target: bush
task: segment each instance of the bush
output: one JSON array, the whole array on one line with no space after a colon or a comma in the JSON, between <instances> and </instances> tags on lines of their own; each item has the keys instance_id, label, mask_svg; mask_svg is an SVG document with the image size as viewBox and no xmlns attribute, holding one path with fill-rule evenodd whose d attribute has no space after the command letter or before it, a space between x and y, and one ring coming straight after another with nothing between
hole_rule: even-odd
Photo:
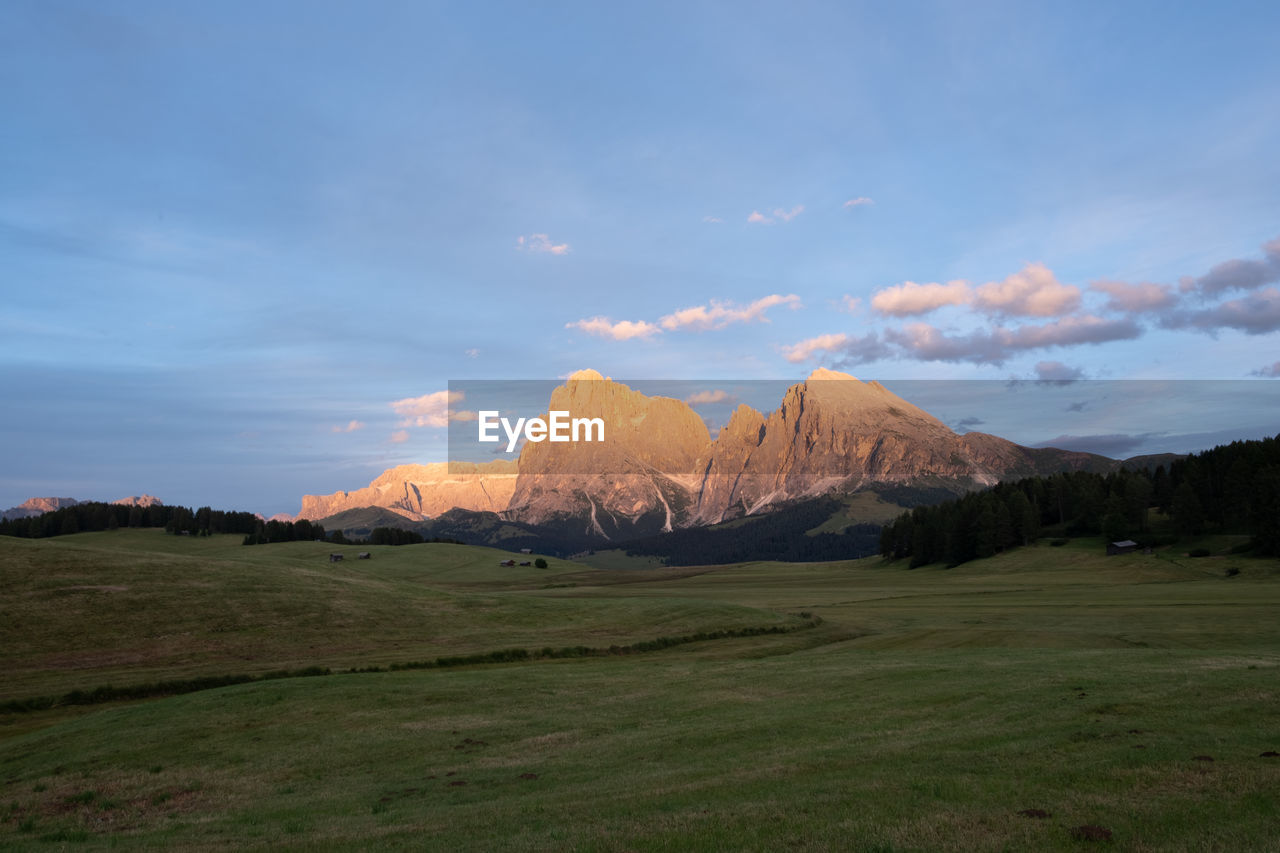
<instances>
[{"instance_id":1,"label":"bush","mask_svg":"<svg viewBox=\"0 0 1280 853\"><path fill-rule=\"evenodd\" d=\"M534 566L539 569L544 569L548 568L548 563L544 558L538 557L534 562Z\"/></svg>"},{"instance_id":2,"label":"bush","mask_svg":"<svg viewBox=\"0 0 1280 853\"><path fill-rule=\"evenodd\" d=\"M1195 548L1188 551L1188 556L1194 558L1210 557L1210 550L1205 548Z\"/></svg>"},{"instance_id":3,"label":"bush","mask_svg":"<svg viewBox=\"0 0 1280 853\"><path fill-rule=\"evenodd\" d=\"M1237 567L1231 567L1225 570L1225 577L1234 577L1240 575L1240 569Z\"/></svg>"},{"instance_id":4,"label":"bush","mask_svg":"<svg viewBox=\"0 0 1280 853\"><path fill-rule=\"evenodd\" d=\"M1070 540L1066 538L1057 538L1050 541L1050 545L1054 547L1061 547L1066 545Z\"/></svg>"},{"instance_id":5,"label":"bush","mask_svg":"<svg viewBox=\"0 0 1280 853\"><path fill-rule=\"evenodd\" d=\"M1247 553L1253 550L1255 543L1252 540L1234 545L1229 549L1229 553L1233 555Z\"/></svg>"}]
</instances>

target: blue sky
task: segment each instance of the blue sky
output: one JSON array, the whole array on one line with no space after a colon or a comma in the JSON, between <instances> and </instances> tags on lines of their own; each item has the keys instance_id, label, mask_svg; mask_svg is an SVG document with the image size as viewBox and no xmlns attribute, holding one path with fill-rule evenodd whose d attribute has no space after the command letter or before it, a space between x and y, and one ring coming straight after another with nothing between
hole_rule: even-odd
<instances>
[{"instance_id":1,"label":"blue sky","mask_svg":"<svg viewBox=\"0 0 1280 853\"><path fill-rule=\"evenodd\" d=\"M0 506L38 494L110 499L149 490L167 501L270 512L297 511L300 494L359 488L390 464L444 460L444 430L416 413L452 379L553 378L587 366L618 377L790 379L822 365L877 379L1254 379L1280 375L1280 56L1273 47L1280 11L1274 3L561 4L8 2L0 5L0 394Z\"/></svg>"}]
</instances>

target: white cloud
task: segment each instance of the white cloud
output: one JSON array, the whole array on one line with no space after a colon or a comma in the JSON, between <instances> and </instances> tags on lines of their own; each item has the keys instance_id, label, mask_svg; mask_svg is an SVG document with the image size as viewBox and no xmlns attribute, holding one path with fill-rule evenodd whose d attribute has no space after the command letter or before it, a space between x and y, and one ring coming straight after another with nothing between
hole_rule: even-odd
<instances>
[{"instance_id":1,"label":"white cloud","mask_svg":"<svg viewBox=\"0 0 1280 853\"><path fill-rule=\"evenodd\" d=\"M724 219L714 216L708 215L703 217L702 222L710 224L722 224Z\"/></svg>"},{"instance_id":2,"label":"white cloud","mask_svg":"<svg viewBox=\"0 0 1280 853\"><path fill-rule=\"evenodd\" d=\"M465 355L469 358L477 358L480 354L480 350L477 348L470 348L464 351Z\"/></svg>"},{"instance_id":3,"label":"white cloud","mask_svg":"<svg viewBox=\"0 0 1280 853\"><path fill-rule=\"evenodd\" d=\"M331 428L334 433L350 433L364 428L365 424L357 420L353 419L345 425L336 425Z\"/></svg>"},{"instance_id":4,"label":"white cloud","mask_svg":"<svg viewBox=\"0 0 1280 853\"><path fill-rule=\"evenodd\" d=\"M717 389L696 392L685 398L685 402L691 406L695 406L728 402L734 399L729 393L723 390Z\"/></svg>"},{"instance_id":5,"label":"white cloud","mask_svg":"<svg viewBox=\"0 0 1280 853\"><path fill-rule=\"evenodd\" d=\"M571 247L566 243L554 244L546 233L534 233L526 236L522 235L517 238L517 249L540 253L547 253L559 256L569 253Z\"/></svg>"},{"instance_id":6,"label":"white cloud","mask_svg":"<svg viewBox=\"0 0 1280 853\"><path fill-rule=\"evenodd\" d=\"M620 341L636 338L649 338L662 332L657 326L645 321L623 321L613 322L608 318L601 315L572 322L566 324L565 328L576 328L590 335L609 338Z\"/></svg>"},{"instance_id":7,"label":"white cloud","mask_svg":"<svg viewBox=\"0 0 1280 853\"><path fill-rule=\"evenodd\" d=\"M1251 372L1252 375L1269 378L1280 378L1280 360L1268 366L1264 366Z\"/></svg>"},{"instance_id":8,"label":"white cloud","mask_svg":"<svg viewBox=\"0 0 1280 853\"><path fill-rule=\"evenodd\" d=\"M781 208L776 208L773 212L774 216L787 223L805 211L804 205L796 205L789 212Z\"/></svg>"},{"instance_id":9,"label":"white cloud","mask_svg":"<svg viewBox=\"0 0 1280 853\"><path fill-rule=\"evenodd\" d=\"M945 284L939 283L917 283L909 281L880 290L872 296L871 305L879 313L892 316L906 316L924 314L943 306L967 304L972 297L968 283L962 280L955 280Z\"/></svg>"},{"instance_id":10,"label":"white cloud","mask_svg":"<svg viewBox=\"0 0 1280 853\"><path fill-rule=\"evenodd\" d=\"M1032 316L1045 317L1060 316L1071 313L1079 307L1081 299L1080 289L1074 286L1061 284L1047 267L1039 263L1031 263L1018 272L999 282L989 282L978 287L975 292L974 303L979 309L991 314L1014 316Z\"/></svg>"},{"instance_id":11,"label":"white cloud","mask_svg":"<svg viewBox=\"0 0 1280 853\"><path fill-rule=\"evenodd\" d=\"M847 294L842 296L839 305L839 310L852 314L857 314L861 312L862 308L862 299L859 297L855 297Z\"/></svg>"},{"instance_id":12,"label":"white cloud","mask_svg":"<svg viewBox=\"0 0 1280 853\"><path fill-rule=\"evenodd\" d=\"M754 210L748 217L746 221L750 224L772 224L774 220L771 219L762 214L758 210Z\"/></svg>"},{"instance_id":13,"label":"white cloud","mask_svg":"<svg viewBox=\"0 0 1280 853\"><path fill-rule=\"evenodd\" d=\"M734 303L712 300L709 305L695 306L678 310L661 318L659 322L663 329L670 331L685 328L700 330L719 329L734 323L759 322L768 322L765 312L770 308L782 304L789 305L793 310L802 307L799 296L792 294L784 295L772 294L744 306L738 306Z\"/></svg>"},{"instance_id":14,"label":"white cloud","mask_svg":"<svg viewBox=\"0 0 1280 853\"><path fill-rule=\"evenodd\" d=\"M845 209L850 209L862 206L869 206L875 204L872 199L865 197L856 197L844 202L843 207Z\"/></svg>"},{"instance_id":15,"label":"white cloud","mask_svg":"<svg viewBox=\"0 0 1280 853\"><path fill-rule=\"evenodd\" d=\"M403 418L399 426L434 427L444 427L448 425L451 406L462 401L465 396L463 392L442 390L414 398L408 398L390 403L394 411Z\"/></svg>"}]
</instances>

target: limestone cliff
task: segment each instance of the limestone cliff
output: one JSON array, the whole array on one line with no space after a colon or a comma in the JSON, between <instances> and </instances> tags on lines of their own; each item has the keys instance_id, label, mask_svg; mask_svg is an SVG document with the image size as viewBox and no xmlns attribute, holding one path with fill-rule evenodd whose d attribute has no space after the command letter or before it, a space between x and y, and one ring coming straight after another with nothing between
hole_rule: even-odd
<instances>
[{"instance_id":1,"label":"limestone cliff","mask_svg":"<svg viewBox=\"0 0 1280 853\"><path fill-rule=\"evenodd\" d=\"M342 491L327 495L304 495L297 519L321 520L344 510L376 506L387 508L413 521L420 521L440 514L453 507L485 511L500 511L507 507L516 483L516 463L507 461L465 466L455 463L451 474L449 464L403 465L389 469L372 481L368 487L349 492Z\"/></svg>"}]
</instances>

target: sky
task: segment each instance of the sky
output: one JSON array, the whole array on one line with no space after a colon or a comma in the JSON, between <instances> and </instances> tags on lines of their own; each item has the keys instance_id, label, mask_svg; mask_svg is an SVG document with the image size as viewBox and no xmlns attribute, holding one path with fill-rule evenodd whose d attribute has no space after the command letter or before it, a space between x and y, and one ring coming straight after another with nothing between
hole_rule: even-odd
<instances>
[{"instance_id":1,"label":"sky","mask_svg":"<svg viewBox=\"0 0 1280 853\"><path fill-rule=\"evenodd\" d=\"M870 379L1010 382L1240 380L1249 424L1274 418L1280 340L1280 5L1257 3L614 3L78 2L7 0L0 12L0 508L42 495L108 500L148 491L168 502L272 513L297 511L301 495L360 488L390 465L445 460L445 430L430 414L451 380L554 379L586 367L614 377L685 380L798 380L822 366ZM1124 434L1208 434L1165 411ZM1058 435L1080 437L1091 427L1065 419ZM1028 433L1005 436L1031 444L1054 437Z\"/></svg>"}]
</instances>

